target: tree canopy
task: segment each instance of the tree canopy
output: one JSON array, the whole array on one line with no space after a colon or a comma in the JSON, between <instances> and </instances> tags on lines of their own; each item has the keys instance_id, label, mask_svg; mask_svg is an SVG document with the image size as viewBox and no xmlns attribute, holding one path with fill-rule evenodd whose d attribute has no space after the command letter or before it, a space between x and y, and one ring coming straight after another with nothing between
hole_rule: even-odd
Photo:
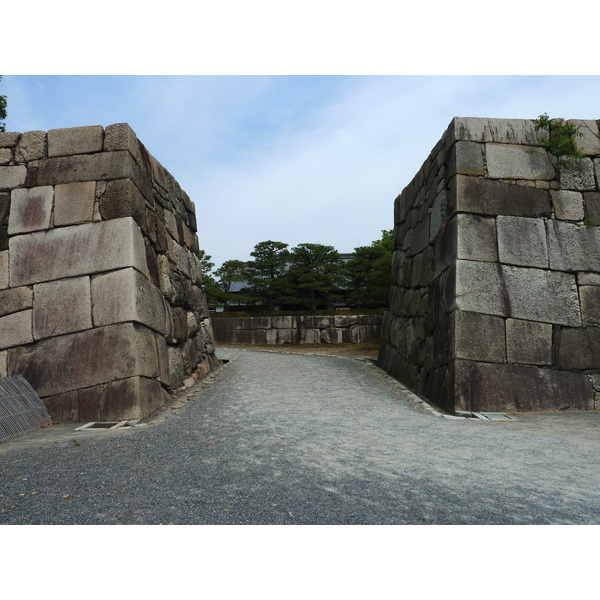
<instances>
[{"instance_id":1,"label":"tree canopy","mask_svg":"<svg viewBox=\"0 0 600 600\"><path fill-rule=\"evenodd\" d=\"M5 132L5 120L7 116L7 99L6 95L0 95L0 132ZM0 74L0 82L2 78Z\"/></svg>"}]
</instances>

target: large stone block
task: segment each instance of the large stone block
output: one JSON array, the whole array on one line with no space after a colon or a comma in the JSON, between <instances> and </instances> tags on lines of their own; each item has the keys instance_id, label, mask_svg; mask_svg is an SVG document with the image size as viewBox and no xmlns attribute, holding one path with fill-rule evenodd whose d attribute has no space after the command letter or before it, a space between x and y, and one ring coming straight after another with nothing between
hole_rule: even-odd
<instances>
[{"instance_id":1,"label":"large stone block","mask_svg":"<svg viewBox=\"0 0 600 600\"><path fill-rule=\"evenodd\" d=\"M499 260L504 264L542 268L548 268L548 252L544 220L524 217L498 216L497 221L498 243Z\"/></svg>"},{"instance_id":2,"label":"large stone block","mask_svg":"<svg viewBox=\"0 0 600 600\"><path fill-rule=\"evenodd\" d=\"M4 148L8 147L11 148L16 146L22 134L18 132L0 132L0 148Z\"/></svg>"},{"instance_id":3,"label":"large stone block","mask_svg":"<svg viewBox=\"0 0 600 600\"><path fill-rule=\"evenodd\" d=\"M33 333L36 340L92 328L90 285L89 277L79 277L38 284L33 287L35 299L33 309Z\"/></svg>"},{"instance_id":4,"label":"large stone block","mask_svg":"<svg viewBox=\"0 0 600 600\"><path fill-rule=\"evenodd\" d=\"M507 357L509 363L516 363L536 365L551 365L552 361L552 338L553 328L552 324L514 319L507 319L506 324L506 335Z\"/></svg>"},{"instance_id":5,"label":"large stone block","mask_svg":"<svg viewBox=\"0 0 600 600\"><path fill-rule=\"evenodd\" d=\"M78 182L66 184L59 184L55 186L54 217L54 225L57 226L71 225L93 221L96 186L96 182L90 181L88 182Z\"/></svg>"},{"instance_id":6,"label":"large stone block","mask_svg":"<svg viewBox=\"0 0 600 600\"><path fill-rule=\"evenodd\" d=\"M600 328L596 327L586 327L584 328L562 328L558 331L556 347L556 364L559 369L572 370L583 370L600 369Z\"/></svg>"},{"instance_id":7,"label":"large stone block","mask_svg":"<svg viewBox=\"0 0 600 600\"><path fill-rule=\"evenodd\" d=\"M8 249L4 251L0 251L0 290L8 288L9 282L9 254Z\"/></svg>"},{"instance_id":8,"label":"large stone block","mask_svg":"<svg viewBox=\"0 0 600 600\"><path fill-rule=\"evenodd\" d=\"M132 268L126 268L93 277L91 287L94 326L103 326L115 323L131 321L141 323L162 334L167 334L167 314L164 300L160 292L144 275ZM185 337L187 337L188 329L187 316L183 310Z\"/></svg>"},{"instance_id":9,"label":"large stone block","mask_svg":"<svg viewBox=\"0 0 600 600\"><path fill-rule=\"evenodd\" d=\"M585 203L585 224L591 226L600 226L600 193L596 192L585 192L583 195ZM597 172L597 176L600 182L600 173Z\"/></svg>"},{"instance_id":10,"label":"large stone block","mask_svg":"<svg viewBox=\"0 0 600 600\"><path fill-rule=\"evenodd\" d=\"M7 363L7 352L5 349L4 351L0 351L0 377L4 377L8 376Z\"/></svg>"},{"instance_id":11,"label":"large stone block","mask_svg":"<svg viewBox=\"0 0 600 600\"><path fill-rule=\"evenodd\" d=\"M333 344L350 343L350 334L348 328L343 328L331 327L321 331L321 342Z\"/></svg>"},{"instance_id":12,"label":"large stone block","mask_svg":"<svg viewBox=\"0 0 600 600\"><path fill-rule=\"evenodd\" d=\"M10 190L16 188L25 184L27 173L27 167L23 165L16 166L0 166L0 190Z\"/></svg>"},{"instance_id":13,"label":"large stone block","mask_svg":"<svg viewBox=\"0 0 600 600\"><path fill-rule=\"evenodd\" d=\"M13 235L47 229L50 227L52 214L54 191L52 186L44 186L26 189L22 188L13 190L11 196L11 201L8 228L9 235Z\"/></svg>"},{"instance_id":14,"label":"large stone block","mask_svg":"<svg viewBox=\"0 0 600 600\"><path fill-rule=\"evenodd\" d=\"M333 327L349 327L353 325L358 324L359 320L359 315L335 315L334 318L334 322Z\"/></svg>"},{"instance_id":15,"label":"large stone block","mask_svg":"<svg viewBox=\"0 0 600 600\"><path fill-rule=\"evenodd\" d=\"M130 179L108 180L106 189L100 198L100 212L103 219L111 219L129 216L134 218L137 223L142 225L144 220L146 210L144 197Z\"/></svg>"},{"instance_id":16,"label":"large stone block","mask_svg":"<svg viewBox=\"0 0 600 600\"><path fill-rule=\"evenodd\" d=\"M11 149L9 148L0 148L0 165L8 165L13 159L13 153Z\"/></svg>"},{"instance_id":17,"label":"large stone block","mask_svg":"<svg viewBox=\"0 0 600 600\"><path fill-rule=\"evenodd\" d=\"M132 218L123 218L103 222L89 223L17 236L10 239L10 282L13 287L52 280L91 274L128 267L134 267L149 277L142 234Z\"/></svg>"},{"instance_id":18,"label":"large stone block","mask_svg":"<svg viewBox=\"0 0 600 600\"><path fill-rule=\"evenodd\" d=\"M579 289L581 304L582 317L584 325L600 325L600 286L581 286ZM598 352L600 352L600 348L598 348Z\"/></svg>"},{"instance_id":19,"label":"large stone block","mask_svg":"<svg viewBox=\"0 0 600 600\"><path fill-rule=\"evenodd\" d=\"M450 152L449 159L449 169L451 173L456 173L468 175L482 176L485 175L485 169L483 153L483 144L471 141L457 141Z\"/></svg>"},{"instance_id":20,"label":"large stone block","mask_svg":"<svg viewBox=\"0 0 600 600\"><path fill-rule=\"evenodd\" d=\"M266 344L286 344L293 343L295 340L294 332L290 329L267 329L266 332Z\"/></svg>"},{"instance_id":21,"label":"large stone block","mask_svg":"<svg viewBox=\"0 0 600 600\"><path fill-rule=\"evenodd\" d=\"M11 288L0 291L0 316L3 316L28 309L33 308L33 291L31 287L23 286L24 287Z\"/></svg>"},{"instance_id":22,"label":"large stone block","mask_svg":"<svg viewBox=\"0 0 600 600\"><path fill-rule=\"evenodd\" d=\"M457 221L457 251L456 258L460 259L493 262L498 262L498 252L496 240L496 221L492 218L488 218L476 215L462 214L456 215Z\"/></svg>"},{"instance_id":23,"label":"large stone block","mask_svg":"<svg viewBox=\"0 0 600 600\"><path fill-rule=\"evenodd\" d=\"M504 318L478 313L458 311L454 313L454 328L453 349L455 358L468 359L487 362L505 362L506 356Z\"/></svg>"},{"instance_id":24,"label":"large stone block","mask_svg":"<svg viewBox=\"0 0 600 600\"><path fill-rule=\"evenodd\" d=\"M87 154L102 151L103 147L104 132L103 126L89 126L48 130L48 157L54 157Z\"/></svg>"},{"instance_id":25,"label":"large stone block","mask_svg":"<svg viewBox=\"0 0 600 600\"><path fill-rule=\"evenodd\" d=\"M15 158L16 162L27 162L44 158L46 155L46 132L42 131L30 131L22 134L19 142L15 150Z\"/></svg>"},{"instance_id":26,"label":"large stone block","mask_svg":"<svg viewBox=\"0 0 600 600\"><path fill-rule=\"evenodd\" d=\"M459 310L558 324L577 326L581 324L578 293L575 276L564 273L517 267L513 267L490 263L458 260L456 266L456 305Z\"/></svg>"},{"instance_id":27,"label":"large stone block","mask_svg":"<svg viewBox=\"0 0 600 600\"><path fill-rule=\"evenodd\" d=\"M548 220L547 225L547 231L550 268L562 271L600 271L600 228L561 222L556 220Z\"/></svg>"},{"instance_id":28,"label":"large stone block","mask_svg":"<svg viewBox=\"0 0 600 600\"><path fill-rule=\"evenodd\" d=\"M565 190L553 190L550 192L556 217L561 220L580 221L584 219L584 207L583 196L581 192Z\"/></svg>"},{"instance_id":29,"label":"large stone block","mask_svg":"<svg viewBox=\"0 0 600 600\"><path fill-rule=\"evenodd\" d=\"M577 148L582 154L589 155L600 155L600 135L597 122L592 120L585 120L571 119L566 122L572 124L578 127L578 130L581 135L577 136L575 140L575 144Z\"/></svg>"},{"instance_id":30,"label":"large stone block","mask_svg":"<svg viewBox=\"0 0 600 600\"><path fill-rule=\"evenodd\" d=\"M539 217L551 215L552 211L549 194L547 190L514 185L479 177L470 177L463 175L456 175L451 182L449 198L450 204L450 213L459 212L466 212L485 215L505 215Z\"/></svg>"},{"instance_id":31,"label":"large stone block","mask_svg":"<svg viewBox=\"0 0 600 600\"><path fill-rule=\"evenodd\" d=\"M591 159L587 158L578 158L572 160L569 168L560 168L560 187L567 190L592 191L596 189L594 173L594 167Z\"/></svg>"},{"instance_id":32,"label":"large stone block","mask_svg":"<svg viewBox=\"0 0 600 600\"><path fill-rule=\"evenodd\" d=\"M378 343L380 338L380 327L376 325L364 324L357 325L350 326L350 339L351 343L356 343L371 344Z\"/></svg>"},{"instance_id":33,"label":"large stone block","mask_svg":"<svg viewBox=\"0 0 600 600\"><path fill-rule=\"evenodd\" d=\"M450 125L449 132L454 140L468 140L482 142L493 142L507 144L517 144L542 145L542 139L547 136L547 132L535 130L533 120L523 120L492 118L473 118L455 117Z\"/></svg>"},{"instance_id":34,"label":"large stone block","mask_svg":"<svg viewBox=\"0 0 600 600\"><path fill-rule=\"evenodd\" d=\"M32 310L30 309L0 317L0 349L4 349L27 344L33 342L32 329Z\"/></svg>"},{"instance_id":35,"label":"large stone block","mask_svg":"<svg viewBox=\"0 0 600 600\"><path fill-rule=\"evenodd\" d=\"M32 346L9 349L8 360L8 369L10 374L22 374L31 384L41 397L48 396L134 376L142 376L154 379L159 376L159 367L155 334L145 327L131 323L125 323L102 327L43 340Z\"/></svg>"},{"instance_id":36,"label":"large stone block","mask_svg":"<svg viewBox=\"0 0 600 600\"><path fill-rule=\"evenodd\" d=\"M567 408L586 410L593 407L593 389L585 374L558 371L538 367L474 362L458 360L455 363L456 409L475 411L506 412L543 410Z\"/></svg>"},{"instance_id":37,"label":"large stone block","mask_svg":"<svg viewBox=\"0 0 600 600\"><path fill-rule=\"evenodd\" d=\"M486 153L488 176L492 178L505 179L549 180L554 178L555 171L545 149L539 147L516 145L487 143L486 148Z\"/></svg>"}]
</instances>

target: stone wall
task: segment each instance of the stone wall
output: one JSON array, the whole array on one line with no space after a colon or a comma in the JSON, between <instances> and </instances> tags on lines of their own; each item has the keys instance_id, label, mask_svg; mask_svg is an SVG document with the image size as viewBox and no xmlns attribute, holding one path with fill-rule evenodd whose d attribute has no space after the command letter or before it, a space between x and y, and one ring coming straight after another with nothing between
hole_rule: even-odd
<instances>
[{"instance_id":1,"label":"stone wall","mask_svg":"<svg viewBox=\"0 0 600 600\"><path fill-rule=\"evenodd\" d=\"M597 121L576 121L584 135L576 141L585 158L577 159L573 170L560 167L541 141L549 132L536 132L530 120L455 118L416 176L396 200L394 208L394 249L389 311L384 317L379 365L410 388L448 410L521 411L547 409L600 409L600 140Z\"/></svg>"},{"instance_id":2,"label":"stone wall","mask_svg":"<svg viewBox=\"0 0 600 600\"><path fill-rule=\"evenodd\" d=\"M313 344L324 343L336 344L341 343L379 343L382 317L378 315L347 315L323 316L300 315L294 316L246 317L216 317L212 319L216 343L270 344L303 343Z\"/></svg>"},{"instance_id":3,"label":"stone wall","mask_svg":"<svg viewBox=\"0 0 600 600\"><path fill-rule=\"evenodd\" d=\"M0 376L22 374L32 384L56 420L77 421L143 418L169 402L169 392L205 376L216 364L211 326L202 285L194 205L175 180L147 151L127 124L116 124L104 128L100 126L0 134Z\"/></svg>"}]
</instances>

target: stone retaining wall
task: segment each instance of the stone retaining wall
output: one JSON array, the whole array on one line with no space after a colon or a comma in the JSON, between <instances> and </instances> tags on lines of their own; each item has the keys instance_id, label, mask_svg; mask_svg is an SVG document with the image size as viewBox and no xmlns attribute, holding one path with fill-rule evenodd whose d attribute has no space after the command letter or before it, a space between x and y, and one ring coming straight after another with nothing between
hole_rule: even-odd
<instances>
[{"instance_id":1,"label":"stone retaining wall","mask_svg":"<svg viewBox=\"0 0 600 600\"><path fill-rule=\"evenodd\" d=\"M600 143L597 121L576 121L585 135L576 142L586 157L577 160L574 169L559 168L540 140L549 132L536 132L530 120L455 118L414 179L394 202L394 249L389 312L385 314L379 365L413 390L449 410L520 411L546 409L599 409L600 405Z\"/></svg>"},{"instance_id":2,"label":"stone retaining wall","mask_svg":"<svg viewBox=\"0 0 600 600\"><path fill-rule=\"evenodd\" d=\"M0 134L0 376L23 374L36 390L56 420L75 421L143 418L170 401L168 392L205 376L216 364L212 331L202 284L194 205L175 180L147 151L127 124L117 124L104 128L100 126Z\"/></svg>"},{"instance_id":3,"label":"stone retaining wall","mask_svg":"<svg viewBox=\"0 0 600 600\"><path fill-rule=\"evenodd\" d=\"M248 317L216 317L212 319L215 341L219 343L267 344L306 343L311 344L324 343L338 344L345 343L379 343L382 317L378 315L359 315L321 316L299 315L297 316Z\"/></svg>"}]
</instances>

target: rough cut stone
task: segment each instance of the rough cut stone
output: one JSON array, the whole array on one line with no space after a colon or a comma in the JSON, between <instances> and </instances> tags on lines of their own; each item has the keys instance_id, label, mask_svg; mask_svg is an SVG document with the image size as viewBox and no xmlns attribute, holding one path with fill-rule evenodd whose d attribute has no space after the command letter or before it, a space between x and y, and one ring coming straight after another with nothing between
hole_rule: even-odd
<instances>
[{"instance_id":1,"label":"rough cut stone","mask_svg":"<svg viewBox=\"0 0 600 600\"><path fill-rule=\"evenodd\" d=\"M13 159L13 153L11 149L7 148L0 148L0 165L6 165L12 161Z\"/></svg>"},{"instance_id":2,"label":"rough cut stone","mask_svg":"<svg viewBox=\"0 0 600 600\"><path fill-rule=\"evenodd\" d=\"M359 322L359 315L335 315L334 318L334 327L349 327Z\"/></svg>"},{"instance_id":3,"label":"rough cut stone","mask_svg":"<svg viewBox=\"0 0 600 600\"><path fill-rule=\"evenodd\" d=\"M8 288L9 282L9 254L8 249L4 251L0 251L0 290Z\"/></svg>"},{"instance_id":4,"label":"rough cut stone","mask_svg":"<svg viewBox=\"0 0 600 600\"><path fill-rule=\"evenodd\" d=\"M89 223L18 236L10 239L10 276L11 286L25 285L69 277L99 273L120 268L133 267L149 276L143 239L140 230L130 217L95 223Z\"/></svg>"},{"instance_id":5,"label":"rough cut stone","mask_svg":"<svg viewBox=\"0 0 600 600\"><path fill-rule=\"evenodd\" d=\"M42 131L30 131L22 134L21 138L15 150L15 158L16 162L28 162L34 160L41 159L46 156L46 132Z\"/></svg>"},{"instance_id":6,"label":"rough cut stone","mask_svg":"<svg viewBox=\"0 0 600 600\"><path fill-rule=\"evenodd\" d=\"M578 273L577 278L578 283L580 286L587 285L600 286L600 273L588 273L582 272L584 273Z\"/></svg>"},{"instance_id":7,"label":"rough cut stone","mask_svg":"<svg viewBox=\"0 0 600 600\"><path fill-rule=\"evenodd\" d=\"M111 219L130 216L141 226L143 224L146 211L144 198L137 188L130 179L108 180L106 189L100 198L100 212L103 219Z\"/></svg>"},{"instance_id":8,"label":"rough cut stone","mask_svg":"<svg viewBox=\"0 0 600 600\"><path fill-rule=\"evenodd\" d=\"M586 192L583 194L585 203L585 224L591 226L600 226L600 193L596 192ZM600 173L596 173L598 177L600 177Z\"/></svg>"},{"instance_id":9,"label":"rough cut stone","mask_svg":"<svg viewBox=\"0 0 600 600\"><path fill-rule=\"evenodd\" d=\"M582 328L561 328L558 333L557 337L556 356L556 364L559 369L570 370L583 370L600 369L600 328L594 327L586 327Z\"/></svg>"},{"instance_id":10,"label":"rough cut stone","mask_svg":"<svg viewBox=\"0 0 600 600\"><path fill-rule=\"evenodd\" d=\"M55 226L62 226L90 222L93 220L96 186L96 182L92 181L88 182L79 182L67 184L59 184L55 186L54 219Z\"/></svg>"},{"instance_id":11,"label":"rough cut stone","mask_svg":"<svg viewBox=\"0 0 600 600\"><path fill-rule=\"evenodd\" d=\"M548 157L546 149L519 145L498 144L488 143L486 149L488 176L492 178L503 179L549 180L554 178L555 170Z\"/></svg>"},{"instance_id":12,"label":"rough cut stone","mask_svg":"<svg viewBox=\"0 0 600 600\"><path fill-rule=\"evenodd\" d=\"M0 190L10 190L16 188L25 184L27 173L27 167L20 165L18 166L4 166L0 167Z\"/></svg>"},{"instance_id":13,"label":"rough cut stone","mask_svg":"<svg viewBox=\"0 0 600 600\"><path fill-rule=\"evenodd\" d=\"M160 333L166 334L166 312L164 300L160 292L144 275L132 268L127 268L100 275L93 278L91 283L94 326L103 326L115 323L133 321L143 324ZM187 315L183 310L185 323L183 339L187 338L189 328Z\"/></svg>"},{"instance_id":14,"label":"rough cut stone","mask_svg":"<svg viewBox=\"0 0 600 600\"><path fill-rule=\"evenodd\" d=\"M78 277L39 284L34 286L33 325L33 335L36 340L92 328L90 285L89 277Z\"/></svg>"},{"instance_id":15,"label":"rough cut stone","mask_svg":"<svg viewBox=\"0 0 600 600\"><path fill-rule=\"evenodd\" d=\"M0 148L7 148L5 147L11 148L16 146L22 134L17 132L0 132Z\"/></svg>"},{"instance_id":16,"label":"rough cut stone","mask_svg":"<svg viewBox=\"0 0 600 600\"><path fill-rule=\"evenodd\" d=\"M272 327L279 329L291 329L294 325L294 317L290 316L272 316Z\"/></svg>"},{"instance_id":17,"label":"rough cut stone","mask_svg":"<svg viewBox=\"0 0 600 600\"><path fill-rule=\"evenodd\" d=\"M527 120L518 120L494 118L473 118L455 117L452 122L450 128L451 133L456 140L469 140L481 142L492 142L510 144L542 145L542 138L547 137L547 133L535 130L533 121Z\"/></svg>"},{"instance_id":18,"label":"rough cut stone","mask_svg":"<svg viewBox=\"0 0 600 600\"><path fill-rule=\"evenodd\" d=\"M93 153L102 151L103 147L104 131L102 126L87 126L83 127L78 127L58 129L53 129L48 131L48 157L54 157Z\"/></svg>"},{"instance_id":19,"label":"rough cut stone","mask_svg":"<svg viewBox=\"0 0 600 600\"><path fill-rule=\"evenodd\" d=\"M31 343L33 342L32 329L32 310L30 309L0 317L0 349L4 349Z\"/></svg>"},{"instance_id":20,"label":"rough cut stone","mask_svg":"<svg viewBox=\"0 0 600 600\"><path fill-rule=\"evenodd\" d=\"M498 253L496 241L496 219L483 217L477 215L457 214L458 224L457 253L456 257L460 259L493 262L498 262Z\"/></svg>"},{"instance_id":21,"label":"rough cut stone","mask_svg":"<svg viewBox=\"0 0 600 600\"><path fill-rule=\"evenodd\" d=\"M557 219L573 221L580 221L584 219L584 209L583 196L581 192L570 191L566 190L553 190L550 192L555 212Z\"/></svg>"},{"instance_id":22,"label":"rough cut stone","mask_svg":"<svg viewBox=\"0 0 600 600\"><path fill-rule=\"evenodd\" d=\"M454 357L489 362L505 362L506 356L504 318L477 313L457 311L454 315L454 338L453 343Z\"/></svg>"},{"instance_id":23,"label":"rough cut stone","mask_svg":"<svg viewBox=\"0 0 600 600\"><path fill-rule=\"evenodd\" d=\"M24 286L20 287L7 289L0 291L0 316L4 316L13 313L25 310L33 307L33 292L31 287Z\"/></svg>"},{"instance_id":24,"label":"rough cut stone","mask_svg":"<svg viewBox=\"0 0 600 600\"><path fill-rule=\"evenodd\" d=\"M579 301L575 276L564 273L526 268L505 266L491 263L458 260L456 268L456 306L461 310L522 319L575 326L581 325Z\"/></svg>"},{"instance_id":25,"label":"rough cut stone","mask_svg":"<svg viewBox=\"0 0 600 600\"><path fill-rule=\"evenodd\" d=\"M455 365L456 409L475 411L503 411L529 411L567 408L585 410L593 407L593 388L585 375L580 373L563 372L550 369L528 366L479 363L457 360Z\"/></svg>"},{"instance_id":26,"label":"rough cut stone","mask_svg":"<svg viewBox=\"0 0 600 600\"><path fill-rule=\"evenodd\" d=\"M348 343L350 342L350 336L348 328L341 328L331 327L321 331L321 342L333 344Z\"/></svg>"},{"instance_id":27,"label":"rough cut stone","mask_svg":"<svg viewBox=\"0 0 600 600\"><path fill-rule=\"evenodd\" d=\"M155 336L148 328L130 323L102 327L42 340L32 347L10 349L8 356L8 368L11 373L20 373L28 380L41 397L47 396L134 376L158 377L159 370Z\"/></svg>"},{"instance_id":28,"label":"rough cut stone","mask_svg":"<svg viewBox=\"0 0 600 600\"><path fill-rule=\"evenodd\" d=\"M444 189L438 193L432 205L430 217L430 241L434 240L440 232L446 221L447 209L447 190Z\"/></svg>"},{"instance_id":29,"label":"rough cut stone","mask_svg":"<svg viewBox=\"0 0 600 600\"><path fill-rule=\"evenodd\" d=\"M449 171L461 174L481 176L485 175L485 169L483 155L483 145L479 143L470 141L457 141L450 154L449 163Z\"/></svg>"},{"instance_id":30,"label":"rough cut stone","mask_svg":"<svg viewBox=\"0 0 600 600\"><path fill-rule=\"evenodd\" d=\"M7 361L7 351L0 351L0 377L4 377L8 376Z\"/></svg>"},{"instance_id":31,"label":"rough cut stone","mask_svg":"<svg viewBox=\"0 0 600 600\"><path fill-rule=\"evenodd\" d=\"M600 325L600 286L581 286L579 290L581 302L581 307L582 317L584 325ZM596 351L600 353L600 347Z\"/></svg>"},{"instance_id":32,"label":"rough cut stone","mask_svg":"<svg viewBox=\"0 0 600 600\"><path fill-rule=\"evenodd\" d=\"M12 191L8 230L9 235L13 235L46 229L50 228L54 195L52 186L45 186L43 187L35 187L27 189L16 189Z\"/></svg>"},{"instance_id":33,"label":"rough cut stone","mask_svg":"<svg viewBox=\"0 0 600 600\"><path fill-rule=\"evenodd\" d=\"M507 319L506 324L506 334L507 356L508 362L515 363L538 365L551 365L552 361L552 334L553 328L551 324L538 322L512 319Z\"/></svg>"},{"instance_id":34,"label":"rough cut stone","mask_svg":"<svg viewBox=\"0 0 600 600\"><path fill-rule=\"evenodd\" d=\"M505 264L543 268L548 268L548 252L544 220L524 217L498 216L497 221L499 261Z\"/></svg>"},{"instance_id":35,"label":"rough cut stone","mask_svg":"<svg viewBox=\"0 0 600 600\"><path fill-rule=\"evenodd\" d=\"M582 135L576 137L575 142L576 147L582 154L589 155L596 155L600 154L600 134L596 121L590 120L585 120L571 119L566 122L577 126L579 131Z\"/></svg>"},{"instance_id":36,"label":"rough cut stone","mask_svg":"<svg viewBox=\"0 0 600 600\"><path fill-rule=\"evenodd\" d=\"M548 243L550 268L563 271L600 271L600 228L561 222L556 220L548 220L547 225Z\"/></svg>"},{"instance_id":37,"label":"rough cut stone","mask_svg":"<svg viewBox=\"0 0 600 600\"><path fill-rule=\"evenodd\" d=\"M587 158L577 158L570 161L571 168L562 167L560 170L560 184L561 188L581 191L596 190L596 185L594 175L594 167L591 159Z\"/></svg>"}]
</instances>

